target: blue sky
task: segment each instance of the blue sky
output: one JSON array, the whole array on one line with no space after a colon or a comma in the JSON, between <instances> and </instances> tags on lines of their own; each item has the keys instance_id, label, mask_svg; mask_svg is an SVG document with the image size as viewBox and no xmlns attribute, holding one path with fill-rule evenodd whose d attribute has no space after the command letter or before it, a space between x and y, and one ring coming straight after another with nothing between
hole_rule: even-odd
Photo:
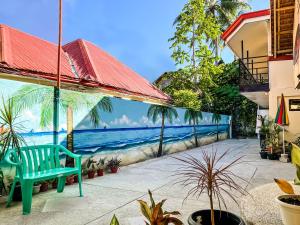
<instances>
[{"instance_id":1,"label":"blue sky","mask_svg":"<svg viewBox=\"0 0 300 225\"><path fill-rule=\"evenodd\" d=\"M173 32L172 22L186 1L180 0L117 0L64 0L64 16L63 39L64 43L71 41L78 38L83 38L93 42L129 66L147 79L152 81L165 71L174 70L175 66L170 56L169 44L167 40L172 36ZM57 42L57 0L2 0L0 10L0 22L12 26L50 41ZM264 9L269 7L269 1L256 0L252 0L251 4L254 10ZM232 60L232 55L228 49L225 49L223 55L226 61Z\"/></svg>"}]
</instances>

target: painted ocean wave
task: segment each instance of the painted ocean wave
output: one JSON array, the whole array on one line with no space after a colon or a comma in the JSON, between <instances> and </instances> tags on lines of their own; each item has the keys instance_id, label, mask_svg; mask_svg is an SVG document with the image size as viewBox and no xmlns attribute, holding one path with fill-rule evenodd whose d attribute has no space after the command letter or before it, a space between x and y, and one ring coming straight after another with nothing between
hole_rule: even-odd
<instances>
[{"instance_id":1,"label":"painted ocean wave","mask_svg":"<svg viewBox=\"0 0 300 225\"><path fill-rule=\"evenodd\" d=\"M135 147L157 143L159 142L160 131L160 127L144 127L142 128L127 128L105 129L78 130L74 130L74 152L81 154L92 154L110 151L126 151ZM193 126L175 126L173 127L166 127L164 134L164 143L170 143L183 141L193 137ZM52 132L43 132L37 133L32 132L30 133L22 134L29 144L47 144L52 142ZM196 128L198 137L213 136L217 131L217 125L200 125ZM59 132L59 140L62 145L66 146L66 131ZM229 127L228 125L219 125L218 129L220 133L227 132Z\"/></svg>"}]
</instances>

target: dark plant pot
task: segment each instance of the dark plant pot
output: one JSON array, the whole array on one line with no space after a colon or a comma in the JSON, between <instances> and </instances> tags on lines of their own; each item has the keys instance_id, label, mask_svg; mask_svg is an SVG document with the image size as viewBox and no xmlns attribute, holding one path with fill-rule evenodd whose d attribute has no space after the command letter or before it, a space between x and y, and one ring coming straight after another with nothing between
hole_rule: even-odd
<instances>
[{"instance_id":1,"label":"dark plant pot","mask_svg":"<svg viewBox=\"0 0 300 225\"><path fill-rule=\"evenodd\" d=\"M103 176L104 174L104 170L102 169L98 169L97 172L98 177L99 176Z\"/></svg>"},{"instance_id":2,"label":"dark plant pot","mask_svg":"<svg viewBox=\"0 0 300 225\"><path fill-rule=\"evenodd\" d=\"M13 195L13 201L22 201L22 197L21 186L20 184L17 184L15 187Z\"/></svg>"},{"instance_id":3,"label":"dark plant pot","mask_svg":"<svg viewBox=\"0 0 300 225\"><path fill-rule=\"evenodd\" d=\"M117 173L118 171L118 167L112 167L110 168L111 172L112 173Z\"/></svg>"},{"instance_id":4,"label":"dark plant pot","mask_svg":"<svg viewBox=\"0 0 300 225\"><path fill-rule=\"evenodd\" d=\"M42 183L40 188L40 192L46 192L48 190L49 184L47 183Z\"/></svg>"},{"instance_id":5,"label":"dark plant pot","mask_svg":"<svg viewBox=\"0 0 300 225\"><path fill-rule=\"evenodd\" d=\"M215 225L246 225L246 223L239 217L234 214L230 213L230 212L215 210L214 213L215 221ZM197 218L201 217L202 220L201 225L211 225L211 211L209 210L199 210L201 211L194 212L188 219L188 224L191 225L199 225L199 223L197 223Z\"/></svg>"},{"instance_id":6,"label":"dark plant pot","mask_svg":"<svg viewBox=\"0 0 300 225\"><path fill-rule=\"evenodd\" d=\"M78 183L78 175L75 175L74 178L74 183Z\"/></svg>"},{"instance_id":7,"label":"dark plant pot","mask_svg":"<svg viewBox=\"0 0 300 225\"><path fill-rule=\"evenodd\" d=\"M88 179L93 179L95 176L95 171L88 171Z\"/></svg>"},{"instance_id":8,"label":"dark plant pot","mask_svg":"<svg viewBox=\"0 0 300 225\"><path fill-rule=\"evenodd\" d=\"M278 160L279 159L279 155L276 153L268 153L268 159L271 160Z\"/></svg>"},{"instance_id":9,"label":"dark plant pot","mask_svg":"<svg viewBox=\"0 0 300 225\"><path fill-rule=\"evenodd\" d=\"M268 157L268 152L266 151L260 151L260 155L262 159L267 159Z\"/></svg>"},{"instance_id":10,"label":"dark plant pot","mask_svg":"<svg viewBox=\"0 0 300 225\"><path fill-rule=\"evenodd\" d=\"M57 187L57 183L58 185L57 180L56 180L52 182L52 189L56 189Z\"/></svg>"},{"instance_id":11,"label":"dark plant pot","mask_svg":"<svg viewBox=\"0 0 300 225\"><path fill-rule=\"evenodd\" d=\"M66 178L66 184L68 185L72 185L74 182L74 176L70 176Z\"/></svg>"}]
</instances>

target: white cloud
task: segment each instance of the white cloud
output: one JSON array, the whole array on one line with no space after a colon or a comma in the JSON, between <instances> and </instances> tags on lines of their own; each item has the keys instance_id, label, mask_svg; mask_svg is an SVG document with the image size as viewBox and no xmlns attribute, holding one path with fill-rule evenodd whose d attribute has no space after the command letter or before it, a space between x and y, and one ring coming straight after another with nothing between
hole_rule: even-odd
<instances>
[{"instance_id":1,"label":"white cloud","mask_svg":"<svg viewBox=\"0 0 300 225\"><path fill-rule=\"evenodd\" d=\"M134 121L133 121L125 115L123 115L119 118L117 118L110 122L111 125L122 126L120 125L135 126L139 126L139 123Z\"/></svg>"}]
</instances>

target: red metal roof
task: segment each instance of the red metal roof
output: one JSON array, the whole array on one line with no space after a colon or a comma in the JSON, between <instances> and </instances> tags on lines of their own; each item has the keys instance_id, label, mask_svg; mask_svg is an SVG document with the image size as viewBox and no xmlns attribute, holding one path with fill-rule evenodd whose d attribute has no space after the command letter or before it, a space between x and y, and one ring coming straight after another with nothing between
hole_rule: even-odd
<instances>
[{"instance_id":1,"label":"red metal roof","mask_svg":"<svg viewBox=\"0 0 300 225\"><path fill-rule=\"evenodd\" d=\"M252 12L246 13L239 16L225 31L221 36L221 37L225 42L227 39L240 25L245 20L258 17L270 15L270 10L268 9L264 10L263 10Z\"/></svg>"},{"instance_id":2,"label":"red metal roof","mask_svg":"<svg viewBox=\"0 0 300 225\"><path fill-rule=\"evenodd\" d=\"M39 38L20 31L5 25L0 24L0 62L11 68L26 71L37 72L51 74L55 75L57 72L57 45ZM67 59L65 54L62 52L62 74L70 77L74 77Z\"/></svg>"},{"instance_id":3,"label":"red metal roof","mask_svg":"<svg viewBox=\"0 0 300 225\"><path fill-rule=\"evenodd\" d=\"M162 92L141 76L95 45L87 41L79 39L63 46L62 61L62 83L71 83L92 88L98 88L103 90L141 97L156 99L166 102L170 101L170 97ZM50 80L56 80L57 56L57 45L39 38L17 30L8 26L0 24L0 68L11 71L23 76L32 76L39 78Z\"/></svg>"}]
</instances>

